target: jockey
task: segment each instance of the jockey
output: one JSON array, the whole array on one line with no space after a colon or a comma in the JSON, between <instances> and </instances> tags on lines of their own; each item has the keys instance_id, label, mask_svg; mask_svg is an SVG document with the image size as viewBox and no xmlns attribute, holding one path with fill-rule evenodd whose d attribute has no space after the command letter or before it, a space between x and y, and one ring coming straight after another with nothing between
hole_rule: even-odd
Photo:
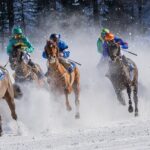
<instances>
[{"instance_id":1,"label":"jockey","mask_svg":"<svg viewBox=\"0 0 150 150\"><path fill-rule=\"evenodd\" d=\"M13 47L16 46L21 45L21 47L25 54L26 53L27 55L29 60L28 61L28 65L30 65L35 73L37 74L40 79L43 76L41 72L37 71L35 64L31 61L29 53L33 53L34 49L30 42L25 36L23 33L22 29L19 27L14 27L12 31L12 36L9 40L9 42L7 48L7 53L9 56L11 58L12 50L13 52ZM12 63L11 61L9 62ZM10 60L12 59L10 59L8 59Z\"/></svg>"},{"instance_id":2,"label":"jockey","mask_svg":"<svg viewBox=\"0 0 150 150\"><path fill-rule=\"evenodd\" d=\"M98 50L101 54L102 52L102 60L107 59L108 61L109 56L108 52L108 48L107 41L112 41L113 39L115 43L119 44L119 45L122 49L120 50L126 51L127 51L128 47L128 44L125 42L120 38L115 36L107 29L103 29L101 33L101 37L98 39L97 44ZM130 76L132 79L132 75L131 75L134 68L133 64L129 63L126 57L124 56L126 55L123 55L122 51L120 51L120 57L125 65L129 67L130 72Z\"/></svg>"},{"instance_id":3,"label":"jockey","mask_svg":"<svg viewBox=\"0 0 150 150\"><path fill-rule=\"evenodd\" d=\"M21 28L20 27L17 27L13 28L12 32L12 36L9 41L9 43L7 47L7 54L10 56L13 49L13 46L16 46L20 44L21 45L22 45L23 50L28 53L32 53L34 50L34 49L28 39L24 36Z\"/></svg>"},{"instance_id":4,"label":"jockey","mask_svg":"<svg viewBox=\"0 0 150 150\"><path fill-rule=\"evenodd\" d=\"M56 33L50 35L50 40L51 40L56 43L59 49L59 53L60 55L59 59L61 63L65 66L66 69L67 67L68 72L71 73L72 73L74 69L76 66L73 62L68 62L67 58L68 59L70 55L70 51L68 50L66 49L68 49L68 45L63 41L61 39L60 34L54 34ZM44 50L42 55L44 59L45 57L47 60L47 56L46 54Z\"/></svg>"},{"instance_id":5,"label":"jockey","mask_svg":"<svg viewBox=\"0 0 150 150\"><path fill-rule=\"evenodd\" d=\"M103 28L101 32L101 36L98 38L97 43L98 52L102 54L102 59L108 59L108 51L107 44L107 40L113 40L121 46L122 50L127 51L128 47L128 44L122 40L122 39L118 37L113 35L109 30L110 29Z\"/></svg>"}]
</instances>

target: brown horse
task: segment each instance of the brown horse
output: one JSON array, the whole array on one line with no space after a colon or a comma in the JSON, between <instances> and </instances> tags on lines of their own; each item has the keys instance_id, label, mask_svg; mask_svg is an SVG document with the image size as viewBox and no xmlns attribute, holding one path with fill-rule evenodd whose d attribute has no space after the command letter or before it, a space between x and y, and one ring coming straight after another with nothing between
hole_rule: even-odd
<instances>
[{"instance_id":1,"label":"brown horse","mask_svg":"<svg viewBox=\"0 0 150 150\"><path fill-rule=\"evenodd\" d=\"M14 97L17 96L16 93L16 87L14 88L10 79L10 77L7 71L2 67L0 67L0 68L4 73L4 78L0 80L0 99L3 99L1 98L5 99L10 109L12 118L15 120L17 120L17 116L15 110L15 108ZM0 115L0 137L2 133L2 128L1 117Z\"/></svg>"},{"instance_id":2,"label":"brown horse","mask_svg":"<svg viewBox=\"0 0 150 150\"><path fill-rule=\"evenodd\" d=\"M45 47L45 51L48 57L48 68L50 71L49 77L51 80L49 83L55 91L60 91L60 92L65 94L66 100L66 109L69 111L71 111L71 106L69 102L68 96L74 89L75 97L75 101L76 111L75 118L79 118L80 117L79 108L79 102L80 84L80 76L78 68L76 67L72 73L70 75L64 66L59 62L59 51L55 43L51 41L47 41L47 43Z\"/></svg>"},{"instance_id":3,"label":"brown horse","mask_svg":"<svg viewBox=\"0 0 150 150\"><path fill-rule=\"evenodd\" d=\"M28 55L21 50L21 46L19 44L18 46L14 46L13 49L12 53L10 57L10 62L12 70L15 70L15 72L14 76L15 82L21 82L19 83L25 82L36 81L34 82L40 84L40 80L37 75L33 69L26 61L30 61L29 60L25 60L24 61L23 56L26 57L28 57L24 55ZM39 65L37 64L36 63L36 68L34 69L38 69L41 73L42 71Z\"/></svg>"},{"instance_id":4,"label":"brown horse","mask_svg":"<svg viewBox=\"0 0 150 150\"><path fill-rule=\"evenodd\" d=\"M122 94L122 92L125 88L127 91L127 92L129 100L129 106L128 110L129 112L133 112L132 102L131 97L131 93L133 89L133 97L135 105L135 116L138 116L138 95L137 97L138 89L138 70L136 65L131 59L124 57L126 56L121 56L120 51L120 46L113 41L110 41L106 44L108 44L108 53L111 59L111 60L109 63L109 68L108 77L111 81L115 90L117 97L121 104L125 105L125 101ZM132 70L131 68L132 65Z\"/></svg>"}]
</instances>

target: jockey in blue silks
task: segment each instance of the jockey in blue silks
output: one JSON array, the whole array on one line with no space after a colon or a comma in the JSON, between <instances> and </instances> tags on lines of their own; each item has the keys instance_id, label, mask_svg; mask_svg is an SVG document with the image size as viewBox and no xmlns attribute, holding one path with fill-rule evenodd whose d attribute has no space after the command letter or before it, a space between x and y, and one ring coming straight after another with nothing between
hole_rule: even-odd
<instances>
[{"instance_id":1,"label":"jockey in blue silks","mask_svg":"<svg viewBox=\"0 0 150 150\"><path fill-rule=\"evenodd\" d=\"M73 62L69 62L68 59L70 55L70 51L68 50L66 49L68 49L68 45L63 41L61 40L61 36L58 34L54 34L56 33L50 35L50 40L54 41L54 43L55 41L57 45L59 50L60 55L59 59L60 63L62 63L66 69L67 69L69 73L72 73L76 66ZM47 59L47 56L44 50L42 56L42 57L46 59Z\"/></svg>"}]
</instances>

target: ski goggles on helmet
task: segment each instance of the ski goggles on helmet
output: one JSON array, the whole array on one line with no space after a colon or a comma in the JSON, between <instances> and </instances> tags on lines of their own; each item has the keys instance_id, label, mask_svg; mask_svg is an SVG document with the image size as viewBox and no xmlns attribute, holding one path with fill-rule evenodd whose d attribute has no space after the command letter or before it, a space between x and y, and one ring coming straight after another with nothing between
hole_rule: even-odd
<instances>
[{"instance_id":1,"label":"ski goggles on helmet","mask_svg":"<svg viewBox=\"0 0 150 150\"><path fill-rule=\"evenodd\" d=\"M15 34L14 37L16 39L22 38L22 34Z\"/></svg>"}]
</instances>

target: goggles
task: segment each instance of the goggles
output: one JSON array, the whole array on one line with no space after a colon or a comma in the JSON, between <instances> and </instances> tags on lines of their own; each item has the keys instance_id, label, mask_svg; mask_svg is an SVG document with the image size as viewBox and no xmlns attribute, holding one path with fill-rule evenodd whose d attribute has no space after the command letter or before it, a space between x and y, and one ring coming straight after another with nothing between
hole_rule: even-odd
<instances>
[{"instance_id":1,"label":"goggles","mask_svg":"<svg viewBox=\"0 0 150 150\"><path fill-rule=\"evenodd\" d=\"M14 37L16 39L21 38L23 36L20 34L15 34Z\"/></svg>"}]
</instances>

